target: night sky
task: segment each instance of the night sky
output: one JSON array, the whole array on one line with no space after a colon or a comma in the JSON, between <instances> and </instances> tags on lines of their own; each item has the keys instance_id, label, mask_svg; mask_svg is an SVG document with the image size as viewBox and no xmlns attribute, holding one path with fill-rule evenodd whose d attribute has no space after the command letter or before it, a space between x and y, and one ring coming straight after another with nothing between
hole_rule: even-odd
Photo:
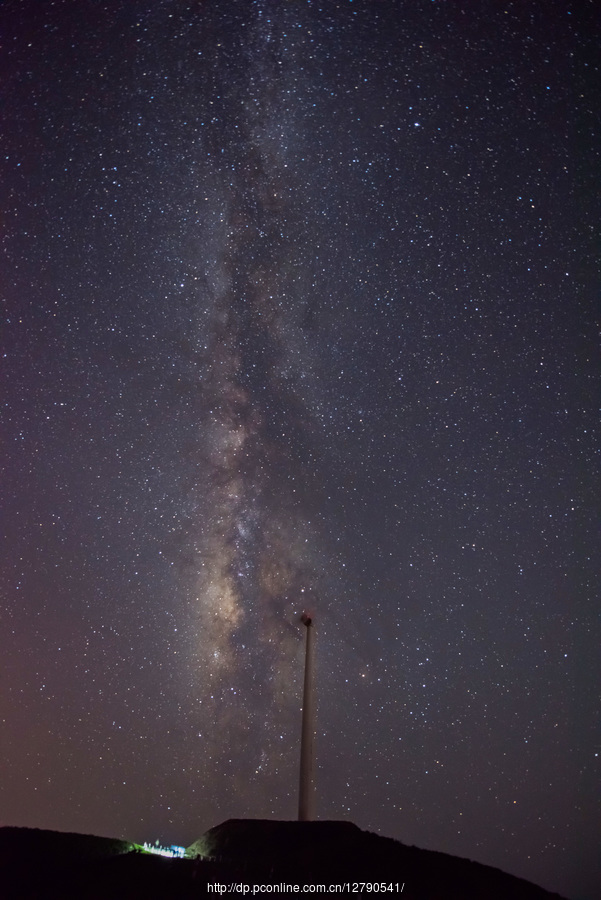
<instances>
[{"instance_id":1,"label":"night sky","mask_svg":"<svg viewBox=\"0 0 601 900\"><path fill-rule=\"evenodd\" d=\"M0 621L0 823L185 844L228 817L296 818L305 609L315 616L318 689L316 813L414 844L491 864L577 899L598 897L600 608L598 560L599 435L598 272L601 35L595 2L464 0L127 0L5 0L0 11L2 435Z\"/></svg>"}]
</instances>

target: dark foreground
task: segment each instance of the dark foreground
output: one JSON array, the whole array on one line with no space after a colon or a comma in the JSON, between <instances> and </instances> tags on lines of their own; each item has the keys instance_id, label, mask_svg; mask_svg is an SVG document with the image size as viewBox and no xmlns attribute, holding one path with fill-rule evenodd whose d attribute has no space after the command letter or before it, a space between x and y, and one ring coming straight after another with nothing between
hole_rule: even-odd
<instances>
[{"instance_id":1,"label":"dark foreground","mask_svg":"<svg viewBox=\"0 0 601 900\"><path fill-rule=\"evenodd\" d=\"M181 900L209 895L280 896L296 893L336 893L346 896L375 893L407 900L561 900L560 896L493 868L456 857L412 847L358 829L348 822L285 822L254 820L230 820L204 834L188 851L202 854L203 858L169 859L139 853L126 842L88 836L20 828L0 828L0 896L5 900L79 900Z\"/></svg>"}]
</instances>

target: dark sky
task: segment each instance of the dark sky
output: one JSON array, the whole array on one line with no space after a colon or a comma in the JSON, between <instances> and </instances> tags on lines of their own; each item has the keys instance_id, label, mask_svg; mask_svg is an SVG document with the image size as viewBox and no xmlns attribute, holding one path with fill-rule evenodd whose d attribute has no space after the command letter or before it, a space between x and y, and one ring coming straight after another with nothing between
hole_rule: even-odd
<instances>
[{"instance_id":1,"label":"dark sky","mask_svg":"<svg viewBox=\"0 0 601 900\"><path fill-rule=\"evenodd\" d=\"M599 31L594 1L268 0L7 1L1 10L2 476L0 823L187 844L227 817L296 817L304 609L316 615L318 812L410 843L489 863L577 899L597 897L599 796L598 435L598 319Z\"/></svg>"}]
</instances>

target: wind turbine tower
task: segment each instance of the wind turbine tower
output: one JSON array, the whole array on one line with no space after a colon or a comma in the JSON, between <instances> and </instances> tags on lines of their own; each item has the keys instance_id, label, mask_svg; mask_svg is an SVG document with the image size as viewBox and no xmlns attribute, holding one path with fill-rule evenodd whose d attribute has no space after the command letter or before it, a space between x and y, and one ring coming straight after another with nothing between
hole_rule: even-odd
<instances>
[{"instance_id":1,"label":"wind turbine tower","mask_svg":"<svg viewBox=\"0 0 601 900\"><path fill-rule=\"evenodd\" d=\"M301 740L299 797L299 810L298 817L299 821L310 821L313 817L313 800L314 788L313 779L314 757L313 747L314 737L314 706L313 683L313 640L314 630L312 618L304 612L301 620L306 628L306 643Z\"/></svg>"}]
</instances>

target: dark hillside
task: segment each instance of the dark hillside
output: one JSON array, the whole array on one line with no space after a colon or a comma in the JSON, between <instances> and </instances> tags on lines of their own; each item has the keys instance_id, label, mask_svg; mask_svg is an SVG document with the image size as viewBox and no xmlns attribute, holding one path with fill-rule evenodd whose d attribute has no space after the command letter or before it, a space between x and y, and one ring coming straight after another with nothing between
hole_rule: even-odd
<instances>
[{"instance_id":1,"label":"dark hillside","mask_svg":"<svg viewBox=\"0 0 601 900\"><path fill-rule=\"evenodd\" d=\"M351 881L404 884L403 896L420 900L467 900L479 898L490 900L548 900L559 896L498 869L460 858L403 844L392 839L361 831L354 823L333 821L291 822L260 820L230 820L210 830L187 850L190 855L196 853L226 866L245 867L249 874L245 880L250 881L250 872L259 881L335 884Z\"/></svg>"},{"instance_id":2,"label":"dark hillside","mask_svg":"<svg viewBox=\"0 0 601 900\"><path fill-rule=\"evenodd\" d=\"M4 900L147 900L188 900L206 895L208 885L215 882L241 893L240 887L258 885L294 884L299 885L329 885L357 882L369 882L390 885L385 893L415 900L559 900L559 896L499 870L470 861L410 846L360 830L350 822L290 822L251 820L230 820L206 832L187 852L197 858L169 859L139 853L127 842L81 835L13 828L0 828L0 897ZM276 896L283 892L269 891Z\"/></svg>"},{"instance_id":3,"label":"dark hillside","mask_svg":"<svg viewBox=\"0 0 601 900\"><path fill-rule=\"evenodd\" d=\"M132 843L115 839L75 833L66 833L40 829L9 827L1 827L0 832L0 872L8 865L19 864L30 865L34 860L38 865L47 864L58 865L76 860L82 862L105 859L130 852L135 847Z\"/></svg>"}]
</instances>

